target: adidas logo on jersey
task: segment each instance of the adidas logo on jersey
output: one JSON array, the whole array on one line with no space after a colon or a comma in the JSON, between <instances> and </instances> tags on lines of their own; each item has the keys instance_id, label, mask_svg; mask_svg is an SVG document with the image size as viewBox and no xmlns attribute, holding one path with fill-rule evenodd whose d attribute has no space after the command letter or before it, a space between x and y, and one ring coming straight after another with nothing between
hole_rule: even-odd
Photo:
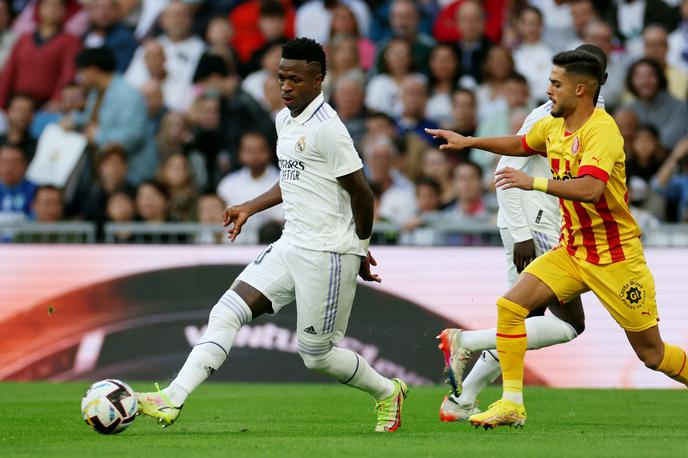
<instances>
[{"instance_id":1,"label":"adidas logo on jersey","mask_svg":"<svg viewBox=\"0 0 688 458\"><path fill-rule=\"evenodd\" d=\"M313 326L310 326L304 329L305 334L306 333L314 335L317 335L317 333Z\"/></svg>"}]
</instances>

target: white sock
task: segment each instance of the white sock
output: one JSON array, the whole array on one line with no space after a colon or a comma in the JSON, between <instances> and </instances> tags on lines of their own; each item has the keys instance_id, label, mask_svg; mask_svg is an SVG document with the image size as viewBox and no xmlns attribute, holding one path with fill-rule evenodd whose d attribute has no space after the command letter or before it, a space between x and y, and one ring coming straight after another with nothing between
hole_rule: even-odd
<instances>
[{"instance_id":1,"label":"white sock","mask_svg":"<svg viewBox=\"0 0 688 458\"><path fill-rule=\"evenodd\" d=\"M459 397L454 399L460 404L472 404L483 389L497 378L501 372L499 361L495 350L484 350L469 373L464 380L462 384L462 391Z\"/></svg>"},{"instance_id":2,"label":"white sock","mask_svg":"<svg viewBox=\"0 0 688 458\"><path fill-rule=\"evenodd\" d=\"M519 405L523 405L523 392L503 392L502 399L511 401Z\"/></svg>"},{"instance_id":3,"label":"white sock","mask_svg":"<svg viewBox=\"0 0 688 458\"><path fill-rule=\"evenodd\" d=\"M167 388L163 391L175 405L179 406L183 404L190 393L195 389L217 370L227 357L235 337L241 326L251 321L252 313L250 309L240 296L229 289L211 311L206 331L192 350L177 376Z\"/></svg>"},{"instance_id":4,"label":"white sock","mask_svg":"<svg viewBox=\"0 0 688 458\"><path fill-rule=\"evenodd\" d=\"M564 321L552 315L527 318L525 321L527 337L527 347L529 350L542 348L561 343L567 342L575 338L577 334L573 327ZM492 349L496 349L496 328L472 331L463 331L461 335L462 346L472 351L476 351Z\"/></svg>"},{"instance_id":5,"label":"white sock","mask_svg":"<svg viewBox=\"0 0 688 458\"><path fill-rule=\"evenodd\" d=\"M320 355L308 355L303 346L299 348L301 356L308 368L328 375L347 385L357 388L370 394L377 400L385 399L393 394L395 387L392 381L384 377L374 370L363 357L349 350L333 347L327 352Z\"/></svg>"}]
</instances>

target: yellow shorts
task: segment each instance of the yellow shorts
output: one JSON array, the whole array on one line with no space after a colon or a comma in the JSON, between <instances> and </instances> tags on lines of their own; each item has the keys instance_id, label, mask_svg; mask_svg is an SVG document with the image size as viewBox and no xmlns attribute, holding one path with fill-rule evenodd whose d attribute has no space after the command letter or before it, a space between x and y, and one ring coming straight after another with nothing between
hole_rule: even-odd
<instances>
[{"instance_id":1,"label":"yellow shorts","mask_svg":"<svg viewBox=\"0 0 688 458\"><path fill-rule=\"evenodd\" d=\"M659 320L656 303L654 280L643 256L605 265L597 265L571 256L564 248L557 248L535 259L524 271L535 276L546 284L554 293L562 304L585 292L592 290L612 316L622 328L628 331L639 332L655 326Z\"/></svg>"}]
</instances>

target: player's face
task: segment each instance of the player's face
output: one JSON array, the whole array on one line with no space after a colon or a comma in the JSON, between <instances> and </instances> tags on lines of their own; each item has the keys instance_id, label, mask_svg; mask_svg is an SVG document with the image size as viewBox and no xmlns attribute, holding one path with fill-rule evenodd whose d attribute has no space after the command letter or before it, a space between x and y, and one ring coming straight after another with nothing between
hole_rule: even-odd
<instances>
[{"instance_id":1,"label":"player's face","mask_svg":"<svg viewBox=\"0 0 688 458\"><path fill-rule=\"evenodd\" d=\"M576 90L578 85L574 79L567 75L563 67L553 66L550 76L550 83L547 94L549 98L553 103L551 114L554 117L562 117L571 112L575 109L576 101Z\"/></svg>"},{"instance_id":2,"label":"player's face","mask_svg":"<svg viewBox=\"0 0 688 458\"><path fill-rule=\"evenodd\" d=\"M306 107L311 102L320 94L323 77L321 73L319 64L315 63L308 63L304 60L285 59L281 58L277 75L281 90L281 96L285 106L289 109L292 116L298 116Z\"/></svg>"}]
</instances>

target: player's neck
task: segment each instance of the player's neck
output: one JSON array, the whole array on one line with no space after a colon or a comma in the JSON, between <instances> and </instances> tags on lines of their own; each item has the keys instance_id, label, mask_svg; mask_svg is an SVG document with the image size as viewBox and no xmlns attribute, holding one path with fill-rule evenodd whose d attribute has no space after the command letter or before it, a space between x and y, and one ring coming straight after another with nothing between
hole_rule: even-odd
<instances>
[{"instance_id":1,"label":"player's neck","mask_svg":"<svg viewBox=\"0 0 688 458\"><path fill-rule=\"evenodd\" d=\"M595 107L592 103L587 103L583 104L579 104L573 112L569 115L565 116L564 121L566 131L572 133L576 131L584 125L592 115L594 111Z\"/></svg>"}]
</instances>

